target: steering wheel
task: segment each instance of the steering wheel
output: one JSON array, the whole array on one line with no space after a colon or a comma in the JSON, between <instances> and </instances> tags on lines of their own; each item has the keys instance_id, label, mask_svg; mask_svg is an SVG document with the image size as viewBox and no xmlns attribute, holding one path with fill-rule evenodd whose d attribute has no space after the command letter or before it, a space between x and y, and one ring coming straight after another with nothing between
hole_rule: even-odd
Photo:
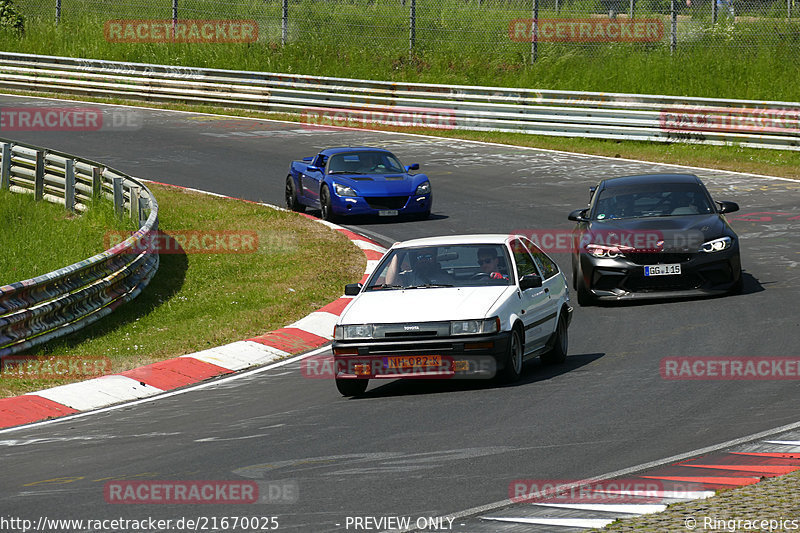
<instances>
[{"instance_id":1,"label":"steering wheel","mask_svg":"<svg viewBox=\"0 0 800 533\"><path fill-rule=\"evenodd\" d=\"M474 274L469 278L472 280L478 280L489 279L490 275L491 274L482 271Z\"/></svg>"}]
</instances>

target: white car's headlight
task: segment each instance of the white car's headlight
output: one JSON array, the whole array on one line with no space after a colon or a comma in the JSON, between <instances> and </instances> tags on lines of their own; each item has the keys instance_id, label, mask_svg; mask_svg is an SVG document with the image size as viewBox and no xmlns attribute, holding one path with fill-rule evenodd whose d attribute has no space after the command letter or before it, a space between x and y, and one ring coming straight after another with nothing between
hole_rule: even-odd
<instances>
[{"instance_id":1,"label":"white car's headlight","mask_svg":"<svg viewBox=\"0 0 800 533\"><path fill-rule=\"evenodd\" d=\"M720 238L709 241L702 244L700 251L708 253L718 252L724 250L728 248L732 245L732 241L731 237L726 236Z\"/></svg>"},{"instance_id":2,"label":"white car's headlight","mask_svg":"<svg viewBox=\"0 0 800 533\"><path fill-rule=\"evenodd\" d=\"M360 324L358 325L336 325L334 331L334 339L339 340L366 339L372 338L374 329L372 324Z\"/></svg>"},{"instance_id":3,"label":"white car's headlight","mask_svg":"<svg viewBox=\"0 0 800 533\"><path fill-rule=\"evenodd\" d=\"M335 192L338 196L345 197L353 197L358 196L354 189L348 186L343 185L338 183L334 183Z\"/></svg>"},{"instance_id":4,"label":"white car's headlight","mask_svg":"<svg viewBox=\"0 0 800 533\"><path fill-rule=\"evenodd\" d=\"M466 320L451 321L451 335L487 334L494 333L500 330L500 321L498 317L494 317L488 319Z\"/></svg>"},{"instance_id":5,"label":"white car's headlight","mask_svg":"<svg viewBox=\"0 0 800 533\"><path fill-rule=\"evenodd\" d=\"M431 189L430 181L426 181L418 186L416 190L416 195L421 195L430 193Z\"/></svg>"}]
</instances>

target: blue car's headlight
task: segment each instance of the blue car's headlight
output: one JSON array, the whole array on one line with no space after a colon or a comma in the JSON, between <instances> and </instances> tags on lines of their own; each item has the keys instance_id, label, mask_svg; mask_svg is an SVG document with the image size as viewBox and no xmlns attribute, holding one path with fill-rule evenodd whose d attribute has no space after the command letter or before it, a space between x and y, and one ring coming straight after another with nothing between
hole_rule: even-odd
<instances>
[{"instance_id":1,"label":"blue car's headlight","mask_svg":"<svg viewBox=\"0 0 800 533\"><path fill-rule=\"evenodd\" d=\"M709 241L702 244L700 251L708 253L718 252L724 250L728 248L732 245L732 241L731 237L726 236L720 238Z\"/></svg>"},{"instance_id":2,"label":"blue car's headlight","mask_svg":"<svg viewBox=\"0 0 800 533\"><path fill-rule=\"evenodd\" d=\"M354 189L348 186L343 185L338 183L334 183L334 188L337 195L343 197L353 197L358 196Z\"/></svg>"},{"instance_id":3,"label":"blue car's headlight","mask_svg":"<svg viewBox=\"0 0 800 533\"><path fill-rule=\"evenodd\" d=\"M419 195L426 194L430 193L431 189L430 183L431 182L427 181L418 186L416 190L416 194Z\"/></svg>"}]
</instances>

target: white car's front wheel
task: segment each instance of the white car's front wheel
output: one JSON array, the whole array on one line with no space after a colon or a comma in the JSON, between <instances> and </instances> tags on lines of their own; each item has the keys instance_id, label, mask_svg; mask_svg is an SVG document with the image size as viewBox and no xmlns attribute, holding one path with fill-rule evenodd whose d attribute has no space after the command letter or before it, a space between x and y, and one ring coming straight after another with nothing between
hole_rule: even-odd
<instances>
[{"instance_id":1,"label":"white car's front wheel","mask_svg":"<svg viewBox=\"0 0 800 533\"><path fill-rule=\"evenodd\" d=\"M518 329L514 328L511 333L508 352L502 372L501 377L502 381L506 383L511 383L517 381L520 377L522 372L523 356L523 348L521 336Z\"/></svg>"},{"instance_id":2,"label":"white car's front wheel","mask_svg":"<svg viewBox=\"0 0 800 533\"><path fill-rule=\"evenodd\" d=\"M549 351L542 354L540 356L542 363L550 365L563 363L566 359L568 348L568 329L566 320L562 313L562 315L559 319L556 330L554 334L553 346Z\"/></svg>"}]
</instances>

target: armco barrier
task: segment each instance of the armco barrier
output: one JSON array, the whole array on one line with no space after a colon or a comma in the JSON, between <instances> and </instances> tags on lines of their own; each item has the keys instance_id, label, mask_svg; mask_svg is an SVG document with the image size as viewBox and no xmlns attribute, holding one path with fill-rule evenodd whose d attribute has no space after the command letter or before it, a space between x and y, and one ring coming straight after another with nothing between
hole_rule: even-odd
<instances>
[{"instance_id":1,"label":"armco barrier","mask_svg":"<svg viewBox=\"0 0 800 533\"><path fill-rule=\"evenodd\" d=\"M109 314L119 305L136 297L152 278L159 265L159 255L140 243L151 241L150 235L158 230L158 205L154 196L147 187L135 179L86 159L0 138L0 187L12 192L33 194L37 198L64 205L68 209L84 211L97 196L113 199L116 211L131 215L139 228L132 236L115 246L83 261L35 278L0 287L0 357L20 352L50 339L73 332Z\"/></svg>"},{"instance_id":2,"label":"armco barrier","mask_svg":"<svg viewBox=\"0 0 800 533\"><path fill-rule=\"evenodd\" d=\"M543 135L629 140L743 145L753 147L800 150L800 103L626 94L402 83L312 76L196 68L9 53L0 51L0 88L29 91L49 92L161 102L180 102L295 114L325 115L359 121L389 124L398 123L398 117L422 117L416 125L483 131L520 132Z\"/></svg>"}]
</instances>

